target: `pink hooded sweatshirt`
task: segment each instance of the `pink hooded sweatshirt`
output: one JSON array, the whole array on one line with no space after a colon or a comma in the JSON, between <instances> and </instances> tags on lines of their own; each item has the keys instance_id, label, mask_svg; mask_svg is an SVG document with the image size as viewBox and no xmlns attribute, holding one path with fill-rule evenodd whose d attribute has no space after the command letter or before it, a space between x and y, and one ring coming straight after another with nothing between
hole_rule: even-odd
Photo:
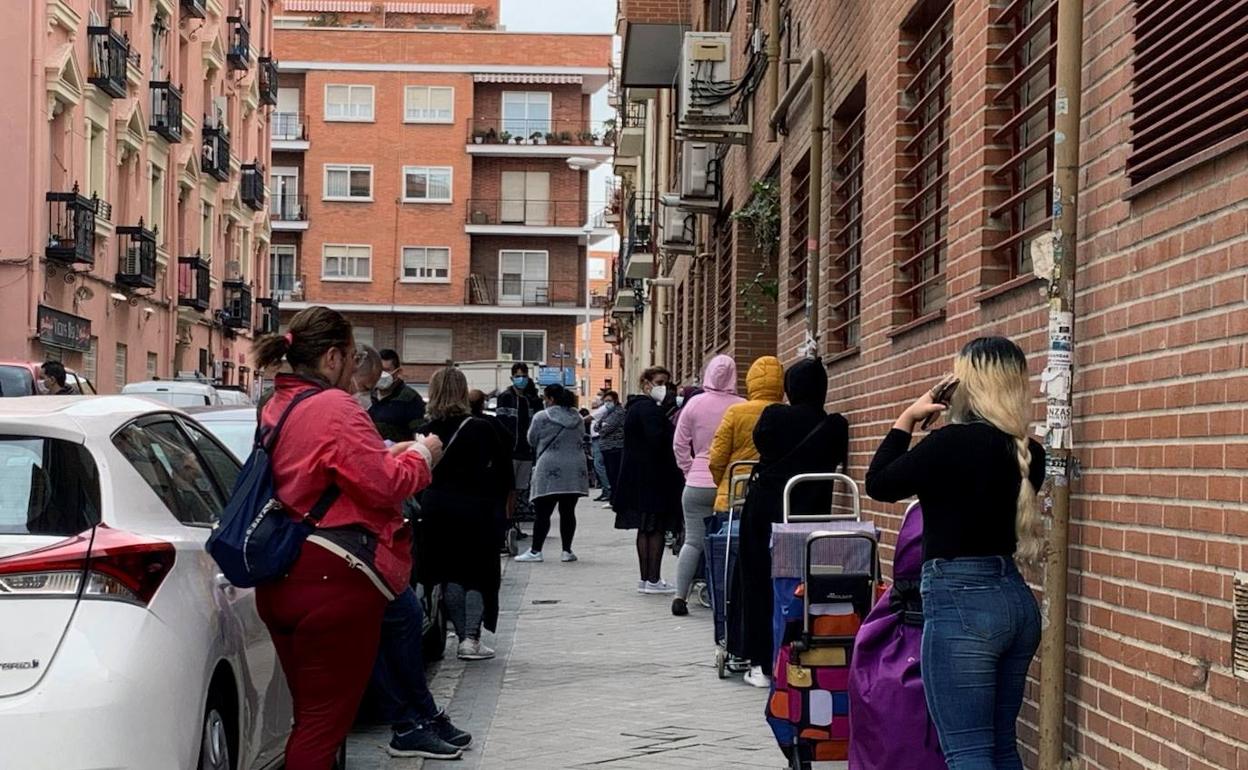
<instances>
[{"instance_id":1,"label":"pink hooded sweatshirt","mask_svg":"<svg viewBox=\"0 0 1248 770\"><path fill-rule=\"evenodd\" d=\"M735 362L730 356L721 354L714 357L707 365L702 384L703 393L690 400L681 410L676 427L674 442L675 456L688 486L698 488L713 488L717 486L709 470L708 461L712 441L725 413L730 406L745 400L736 394L737 372Z\"/></svg>"}]
</instances>

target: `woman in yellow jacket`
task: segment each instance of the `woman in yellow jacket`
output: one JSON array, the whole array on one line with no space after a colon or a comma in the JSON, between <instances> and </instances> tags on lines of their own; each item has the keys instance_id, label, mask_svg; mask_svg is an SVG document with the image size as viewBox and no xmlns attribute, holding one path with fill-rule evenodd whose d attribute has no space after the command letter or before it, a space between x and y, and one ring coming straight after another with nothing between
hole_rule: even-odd
<instances>
[{"instance_id":1,"label":"woman in yellow jacket","mask_svg":"<svg viewBox=\"0 0 1248 770\"><path fill-rule=\"evenodd\" d=\"M746 377L748 401L732 405L728 408L714 437L709 454L708 465L718 489L714 510L718 512L727 511L730 481L726 474L732 462L756 460L760 457L753 440L754 428L762 412L768 405L781 402L784 397L784 369L779 359L773 356L763 356L753 362Z\"/></svg>"}]
</instances>

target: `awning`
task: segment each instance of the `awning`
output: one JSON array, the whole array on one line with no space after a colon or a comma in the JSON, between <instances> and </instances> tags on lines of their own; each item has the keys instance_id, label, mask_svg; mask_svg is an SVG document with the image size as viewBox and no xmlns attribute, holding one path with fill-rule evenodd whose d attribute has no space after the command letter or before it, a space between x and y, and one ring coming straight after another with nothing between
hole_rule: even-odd
<instances>
[{"instance_id":1,"label":"awning","mask_svg":"<svg viewBox=\"0 0 1248 770\"><path fill-rule=\"evenodd\" d=\"M674 88L684 36L689 27L677 24L654 24L629 22L625 33L620 84L624 87L643 87Z\"/></svg>"},{"instance_id":2,"label":"awning","mask_svg":"<svg viewBox=\"0 0 1248 770\"><path fill-rule=\"evenodd\" d=\"M469 3L421 2L386 2L384 8L387 13L431 14L442 15L471 15L474 11L474 5Z\"/></svg>"},{"instance_id":3,"label":"awning","mask_svg":"<svg viewBox=\"0 0 1248 770\"><path fill-rule=\"evenodd\" d=\"M285 11L298 12L331 13L371 13L373 4L368 0L286 0L283 7Z\"/></svg>"},{"instance_id":4,"label":"awning","mask_svg":"<svg viewBox=\"0 0 1248 770\"><path fill-rule=\"evenodd\" d=\"M583 83L583 77L579 75L561 74L532 74L510 73L479 73L474 75L474 82L481 83L530 84L574 84L578 85Z\"/></svg>"}]
</instances>

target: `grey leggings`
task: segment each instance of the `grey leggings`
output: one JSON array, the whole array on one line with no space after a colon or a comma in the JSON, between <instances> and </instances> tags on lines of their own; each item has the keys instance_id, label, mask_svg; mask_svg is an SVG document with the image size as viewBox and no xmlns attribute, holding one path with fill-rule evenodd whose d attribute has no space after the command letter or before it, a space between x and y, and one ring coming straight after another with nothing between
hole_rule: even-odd
<instances>
[{"instance_id":1,"label":"grey leggings","mask_svg":"<svg viewBox=\"0 0 1248 770\"><path fill-rule=\"evenodd\" d=\"M684 543L679 553L677 569L677 598L687 599L693 582L697 576L701 557L704 549L705 529L704 519L712 515L717 494L717 489L685 486L682 498L682 503L684 514Z\"/></svg>"},{"instance_id":2,"label":"grey leggings","mask_svg":"<svg viewBox=\"0 0 1248 770\"><path fill-rule=\"evenodd\" d=\"M484 611L484 602L482 594L478 591L465 589L461 584L447 583L444 592L444 601L457 637L461 642L467 639L480 639L481 627Z\"/></svg>"}]
</instances>

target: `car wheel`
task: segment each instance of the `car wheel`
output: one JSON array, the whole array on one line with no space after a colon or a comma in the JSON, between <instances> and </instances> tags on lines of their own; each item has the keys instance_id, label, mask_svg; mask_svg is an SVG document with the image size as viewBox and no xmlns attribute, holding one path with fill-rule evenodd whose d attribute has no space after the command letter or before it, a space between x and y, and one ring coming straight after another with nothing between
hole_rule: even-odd
<instances>
[{"instance_id":1,"label":"car wheel","mask_svg":"<svg viewBox=\"0 0 1248 770\"><path fill-rule=\"evenodd\" d=\"M230 741L230 729L222 711L216 703L210 702L205 711L198 770L234 770Z\"/></svg>"}]
</instances>

